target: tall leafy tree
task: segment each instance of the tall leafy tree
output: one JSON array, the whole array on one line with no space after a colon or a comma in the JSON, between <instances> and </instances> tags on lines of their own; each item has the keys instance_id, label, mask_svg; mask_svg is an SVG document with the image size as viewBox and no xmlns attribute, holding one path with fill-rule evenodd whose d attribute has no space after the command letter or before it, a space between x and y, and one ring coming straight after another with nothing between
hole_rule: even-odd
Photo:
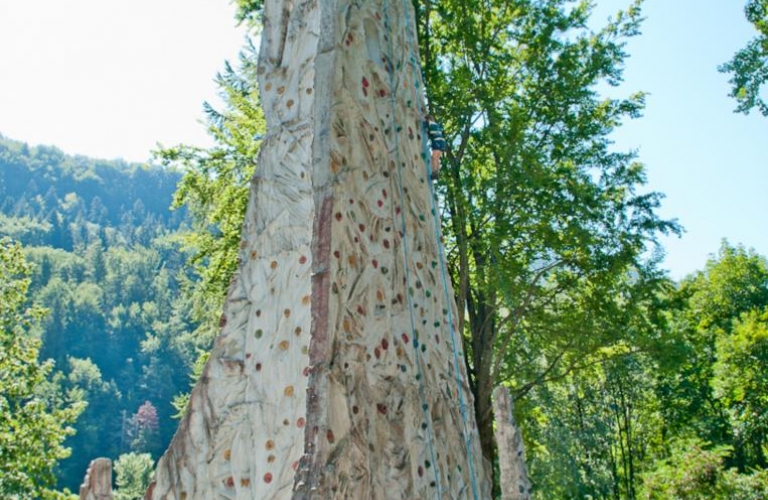
<instances>
[{"instance_id":1,"label":"tall leafy tree","mask_svg":"<svg viewBox=\"0 0 768 500\"><path fill-rule=\"evenodd\" d=\"M756 404L759 408L766 396L762 371L754 371L764 358L764 312L768 304L768 260L752 251L724 242L716 256L708 261L705 269L684 280L677 291L678 309L670 311L673 329L677 330L681 343L680 362L676 371L658 380L658 389L663 402L667 434L684 439L695 437L716 445L731 447L734 451L725 458L727 466L737 466L742 472L753 466L765 466L765 423L761 412L753 414Z\"/></svg>"},{"instance_id":2,"label":"tall leafy tree","mask_svg":"<svg viewBox=\"0 0 768 500\"><path fill-rule=\"evenodd\" d=\"M149 453L137 453L131 452L120 456L114 463L114 467L116 478L115 500L139 500L143 499L152 478L154 464L152 457Z\"/></svg>"},{"instance_id":3,"label":"tall leafy tree","mask_svg":"<svg viewBox=\"0 0 768 500\"><path fill-rule=\"evenodd\" d=\"M69 450L63 446L64 439L74 431L71 426L83 409L83 403L69 401L50 380L53 368L52 362L40 363L38 359L39 341L29 335L29 330L41 317L44 311L27 303L30 269L24 259L20 245L7 239L0 239L0 496L7 499L54 498L59 495L51 488L55 484L54 469L58 461L69 455Z\"/></svg>"},{"instance_id":4,"label":"tall leafy tree","mask_svg":"<svg viewBox=\"0 0 768 500\"><path fill-rule=\"evenodd\" d=\"M660 219L657 212L662 195L644 190L645 171L632 152L614 152L609 135L626 119L640 117L646 96L641 92L624 97L603 97L598 88L610 89L621 82L627 40L640 32L641 2L634 2L597 31L589 29L592 2L560 0L471 1L439 0L419 4L420 46L431 109L443 122L450 143L439 188L445 209L443 222L460 310L466 310L465 343L484 453L490 458L493 450L490 396L494 384L509 383L520 398L538 383L561 379L581 365L586 356L622 340L633 318L650 314L647 305L666 282L656 266L655 241L658 235L679 230L674 222ZM649 334L649 328L634 329L637 335Z\"/></svg>"},{"instance_id":5,"label":"tall leafy tree","mask_svg":"<svg viewBox=\"0 0 768 500\"><path fill-rule=\"evenodd\" d=\"M731 86L730 96L737 100L737 106L736 111L748 114L751 110L756 108L763 116L768 116L768 104L761 93L765 89L765 85L768 80L768 0L749 0L744 9L746 18L754 27L758 33L746 46L738 51L731 60L719 67L719 71L731 75L729 82Z\"/></svg>"}]
</instances>

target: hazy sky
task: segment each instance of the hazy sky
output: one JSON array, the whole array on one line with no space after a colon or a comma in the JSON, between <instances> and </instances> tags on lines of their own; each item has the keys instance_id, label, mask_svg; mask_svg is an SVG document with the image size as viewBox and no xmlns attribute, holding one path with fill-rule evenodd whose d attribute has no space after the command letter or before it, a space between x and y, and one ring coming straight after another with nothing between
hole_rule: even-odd
<instances>
[{"instance_id":1,"label":"hazy sky","mask_svg":"<svg viewBox=\"0 0 768 500\"><path fill-rule=\"evenodd\" d=\"M158 141L168 146L181 142L206 146L210 143L201 124L203 101L215 98L214 76L226 59L234 59L243 40L243 30L235 28L234 7L225 0L0 0L0 134L32 144L51 144L71 153L144 162ZM728 96L727 77L715 71L755 34L743 16L744 0L646 0L643 34L630 42L625 83L617 92L650 91L644 118L629 123L615 135L617 148L636 148L648 171L648 189L666 193L661 216L678 219L687 230L682 238L663 239L668 255L665 264L674 279L703 267L708 255L716 252L723 237L768 255L768 166L765 153L768 142L768 118L732 114L735 104ZM612 12L629 4L630 0L597 0L596 20L604 19Z\"/></svg>"},{"instance_id":2,"label":"hazy sky","mask_svg":"<svg viewBox=\"0 0 768 500\"><path fill-rule=\"evenodd\" d=\"M53 144L66 152L110 159L118 157L133 161L146 161L157 142L172 145L180 142L208 144L205 128L199 123L203 116L202 101L216 98L214 78L226 59L234 60L244 40L244 30L235 28L234 7L226 0L0 0L0 134L34 144Z\"/></svg>"}]
</instances>

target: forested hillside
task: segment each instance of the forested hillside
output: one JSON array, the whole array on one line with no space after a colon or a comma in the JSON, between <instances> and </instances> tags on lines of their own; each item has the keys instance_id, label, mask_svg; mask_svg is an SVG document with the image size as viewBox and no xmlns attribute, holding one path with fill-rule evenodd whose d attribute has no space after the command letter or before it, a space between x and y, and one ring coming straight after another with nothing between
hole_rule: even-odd
<instances>
[{"instance_id":1,"label":"forested hillside","mask_svg":"<svg viewBox=\"0 0 768 500\"><path fill-rule=\"evenodd\" d=\"M177 232L184 217L183 210L173 211L169 208L181 173L171 169L70 156L53 147L35 147L0 137L0 236L9 236L23 245L26 260L32 264L29 292L30 300L48 311L33 332L41 338L40 359L53 359L59 382L71 396L88 404L75 425L76 434L64 443L72 448L72 457L59 462L59 486L77 490L89 461L101 455L114 459L129 451L151 452L156 459L175 431L173 396L188 390L191 364L197 354L189 332L193 330L181 289L187 278L184 273L185 254L181 250Z\"/></svg>"},{"instance_id":2,"label":"forested hillside","mask_svg":"<svg viewBox=\"0 0 768 500\"><path fill-rule=\"evenodd\" d=\"M616 151L611 135L622 123L643 115L645 93L607 99L597 90L621 83L627 40L639 35L643 17L639 0L592 32L591 4L564 0L476 1L436 0L415 13L430 110L439 116L449 145L436 186L448 270L461 314L459 329L486 457L495 461L490 389L501 384L512 390L535 499L671 499L760 500L768 496L768 259L748 247L724 241L702 269L675 283L664 269L659 236L682 231L676 221L659 216L663 194L647 190L645 169L635 152ZM208 109L212 149L178 146L159 153L164 166L146 166L68 156L53 147L32 147L0 136L0 233L21 243L2 240L0 291L11 307L0 301L0 397L44 401L27 419L30 429L58 414L62 428L42 441L50 464L65 454L58 444L71 421L77 433L66 438L73 455L58 462L59 488L76 489L91 458L124 456L116 470L120 470L150 471L148 453L157 458L175 429L174 415L217 329L227 285L235 271L250 178L265 127L256 84L257 52L249 45L236 68L228 65L218 79L225 102L223 110ZM0 496L23 482L32 490L47 475L28 465L30 452L9 458L0 453ZM765 34L768 12L765 0L748 0L747 17ZM743 56L724 69L733 72L764 76L764 65ZM238 0L239 19L258 25L260 1ZM733 88L742 106L764 108L754 93ZM32 480L9 482L7 470L39 474ZM0 426L0 445L15 439ZM21 392L9 377L30 380ZM143 485L137 480L132 498L141 498ZM23 364L3 353L24 353Z\"/></svg>"}]
</instances>

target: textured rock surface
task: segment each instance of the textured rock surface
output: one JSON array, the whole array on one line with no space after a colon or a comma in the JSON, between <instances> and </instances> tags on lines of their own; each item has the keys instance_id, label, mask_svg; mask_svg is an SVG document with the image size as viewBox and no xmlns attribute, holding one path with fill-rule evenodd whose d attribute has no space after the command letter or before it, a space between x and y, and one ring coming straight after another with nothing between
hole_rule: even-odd
<instances>
[{"instance_id":1,"label":"textured rock surface","mask_svg":"<svg viewBox=\"0 0 768 500\"><path fill-rule=\"evenodd\" d=\"M498 455L500 474L500 481L502 492L502 500L531 500L531 486L529 481L526 467L523 441L522 436L514 421L513 404L507 387L499 386L493 392L493 404L496 421L496 439L498 446Z\"/></svg>"},{"instance_id":2,"label":"textured rock surface","mask_svg":"<svg viewBox=\"0 0 768 500\"><path fill-rule=\"evenodd\" d=\"M413 63L416 59L412 8L408 0L338 1L266 1L259 72L261 92L268 128L253 181L241 248L239 273L231 285L218 338L203 375L192 394L189 411L158 468L148 499L439 499L489 498L489 488L475 427L460 341L454 342L455 305L445 275L427 172L421 84Z\"/></svg>"},{"instance_id":3,"label":"textured rock surface","mask_svg":"<svg viewBox=\"0 0 768 500\"><path fill-rule=\"evenodd\" d=\"M112 489L112 476L111 461L106 458L99 458L94 460L90 463L83 483L80 488L79 496L79 500L113 500Z\"/></svg>"}]
</instances>

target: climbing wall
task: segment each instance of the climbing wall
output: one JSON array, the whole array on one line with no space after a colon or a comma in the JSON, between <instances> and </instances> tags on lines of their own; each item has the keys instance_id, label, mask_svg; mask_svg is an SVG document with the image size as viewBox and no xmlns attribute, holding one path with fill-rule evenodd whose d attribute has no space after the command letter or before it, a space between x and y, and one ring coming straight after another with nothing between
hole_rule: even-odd
<instances>
[{"instance_id":1,"label":"climbing wall","mask_svg":"<svg viewBox=\"0 0 768 500\"><path fill-rule=\"evenodd\" d=\"M159 466L147 499L488 499L490 490L477 436L461 343L454 331L457 313L441 250L435 203L427 173L422 83L419 79L412 8L408 0L331 1L266 1L259 67L260 89L268 127L251 190L240 255L240 269L231 286L222 318L222 331L199 383L193 391L189 411Z\"/></svg>"}]
</instances>

